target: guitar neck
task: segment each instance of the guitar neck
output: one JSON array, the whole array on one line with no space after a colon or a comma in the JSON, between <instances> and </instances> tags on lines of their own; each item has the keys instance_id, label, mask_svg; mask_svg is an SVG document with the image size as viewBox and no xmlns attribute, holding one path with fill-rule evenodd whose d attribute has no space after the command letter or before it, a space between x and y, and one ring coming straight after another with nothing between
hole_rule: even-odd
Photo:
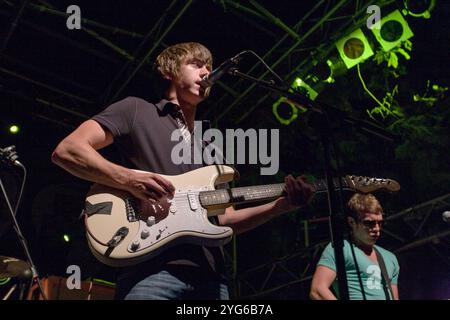
<instances>
[{"instance_id":1,"label":"guitar neck","mask_svg":"<svg viewBox=\"0 0 450 320\"><path fill-rule=\"evenodd\" d=\"M286 184L282 183L273 184L253 186L233 188L229 189L222 189L200 192L199 197L202 206L230 205L234 204L259 201L270 200L277 198L285 194L284 188ZM318 180L310 184L313 186L316 194L327 190L327 185L325 180ZM339 187L339 182L337 177L333 181L335 189ZM343 187L347 188L349 187L345 179L341 179Z\"/></svg>"}]
</instances>

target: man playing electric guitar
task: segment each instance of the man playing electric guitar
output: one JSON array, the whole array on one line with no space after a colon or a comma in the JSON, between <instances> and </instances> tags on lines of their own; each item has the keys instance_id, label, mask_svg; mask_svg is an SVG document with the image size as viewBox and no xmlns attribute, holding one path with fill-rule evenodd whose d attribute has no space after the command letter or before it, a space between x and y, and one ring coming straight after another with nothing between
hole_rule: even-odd
<instances>
[{"instance_id":1,"label":"man playing electric guitar","mask_svg":"<svg viewBox=\"0 0 450 320\"><path fill-rule=\"evenodd\" d=\"M202 78L210 73L212 66L212 56L208 49L200 44L191 42L174 45L164 50L156 59L156 69L164 83L165 98L154 104L135 97L130 97L110 105L104 111L83 123L60 143L52 154L52 161L77 177L126 192L143 201L154 204L164 199L172 199L176 190L172 183L161 175L179 175L201 167L201 165L189 164L175 165L171 160L171 151L175 143L169 139L171 134L176 129L187 130L192 134L197 105L209 95L209 89L200 85ZM224 262L220 247L209 247L183 243L170 248L150 260L122 269L117 280L117 299L228 299L229 295L224 274ZM286 196L281 196L269 203L239 210L228 207L217 219L218 225L231 227L235 235L252 229L284 213L305 205L311 198L314 189L301 177L294 178L291 174L285 178ZM96 151L112 144L116 144L124 161L122 165L114 164L103 157Z\"/></svg>"}]
</instances>

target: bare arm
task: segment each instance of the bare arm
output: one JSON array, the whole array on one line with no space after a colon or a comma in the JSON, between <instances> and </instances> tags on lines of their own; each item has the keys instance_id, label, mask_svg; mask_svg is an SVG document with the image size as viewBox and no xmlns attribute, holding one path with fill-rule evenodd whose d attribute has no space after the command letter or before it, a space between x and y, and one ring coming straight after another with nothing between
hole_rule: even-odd
<instances>
[{"instance_id":1,"label":"bare arm","mask_svg":"<svg viewBox=\"0 0 450 320\"><path fill-rule=\"evenodd\" d=\"M399 300L398 287L399 286L391 284L392 291L394 298L394 300Z\"/></svg>"},{"instance_id":2,"label":"bare arm","mask_svg":"<svg viewBox=\"0 0 450 320\"><path fill-rule=\"evenodd\" d=\"M329 289L336 277L336 272L330 268L320 265L318 265L314 274L312 281L310 293L310 298L314 300L337 300L336 296L332 293L333 292Z\"/></svg>"},{"instance_id":3,"label":"bare arm","mask_svg":"<svg viewBox=\"0 0 450 320\"><path fill-rule=\"evenodd\" d=\"M77 129L62 141L59 144L52 154L52 161L77 177L87 180L119 188L125 184L129 170L108 161L99 154L96 150L103 148L113 143L113 139L112 134L108 131L103 129L100 124L93 120L88 120L80 125Z\"/></svg>"},{"instance_id":4,"label":"bare arm","mask_svg":"<svg viewBox=\"0 0 450 320\"><path fill-rule=\"evenodd\" d=\"M128 191L137 197L153 201L174 191L174 187L170 182L158 175L153 173L140 173L124 167L115 164L107 160L96 151L113 143L113 137L111 133L94 120L88 120L83 123L73 132L60 143L52 154L52 161L74 175L80 178L112 187Z\"/></svg>"}]
</instances>

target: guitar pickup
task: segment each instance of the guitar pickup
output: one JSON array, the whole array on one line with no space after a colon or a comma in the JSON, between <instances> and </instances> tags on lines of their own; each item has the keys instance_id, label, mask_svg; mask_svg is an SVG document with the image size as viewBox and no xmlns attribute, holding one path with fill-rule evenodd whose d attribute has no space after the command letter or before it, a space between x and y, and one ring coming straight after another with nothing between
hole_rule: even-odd
<instances>
[{"instance_id":1,"label":"guitar pickup","mask_svg":"<svg viewBox=\"0 0 450 320\"><path fill-rule=\"evenodd\" d=\"M188 199L190 207L194 211L198 209L198 206L197 197L195 193L188 193Z\"/></svg>"}]
</instances>

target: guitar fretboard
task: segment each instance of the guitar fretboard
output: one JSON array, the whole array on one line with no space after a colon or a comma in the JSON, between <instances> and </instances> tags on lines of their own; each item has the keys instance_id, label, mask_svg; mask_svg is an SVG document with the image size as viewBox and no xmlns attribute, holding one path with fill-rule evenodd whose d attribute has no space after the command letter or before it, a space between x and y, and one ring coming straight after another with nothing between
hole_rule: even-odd
<instances>
[{"instance_id":1,"label":"guitar fretboard","mask_svg":"<svg viewBox=\"0 0 450 320\"><path fill-rule=\"evenodd\" d=\"M264 185L256 186L242 187L227 189L223 189L208 191L201 192L199 196L201 204L205 206L238 203L272 199L281 196L283 192L284 182L279 184Z\"/></svg>"},{"instance_id":2,"label":"guitar fretboard","mask_svg":"<svg viewBox=\"0 0 450 320\"><path fill-rule=\"evenodd\" d=\"M227 189L222 189L200 192L199 197L202 206L208 206L240 203L274 199L285 194L284 189L285 185L283 182L278 184L274 184L254 186L242 187ZM310 184L314 187L316 193L326 191L327 189L327 185L325 180L318 180ZM335 188L339 188L339 182L337 177L332 180ZM341 179L343 187L347 188L349 187L345 179Z\"/></svg>"}]
</instances>

